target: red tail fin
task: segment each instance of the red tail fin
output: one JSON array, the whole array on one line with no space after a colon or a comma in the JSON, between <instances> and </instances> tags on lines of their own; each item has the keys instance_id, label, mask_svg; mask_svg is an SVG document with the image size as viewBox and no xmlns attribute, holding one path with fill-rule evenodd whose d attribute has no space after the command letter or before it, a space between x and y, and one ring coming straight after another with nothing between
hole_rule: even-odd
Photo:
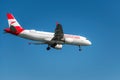
<instances>
[{"instance_id":1,"label":"red tail fin","mask_svg":"<svg viewBox=\"0 0 120 80\"><path fill-rule=\"evenodd\" d=\"M11 13L8 13L7 16L9 27L10 28L5 29L6 32L18 35L20 32L24 30L15 18Z\"/></svg>"}]
</instances>

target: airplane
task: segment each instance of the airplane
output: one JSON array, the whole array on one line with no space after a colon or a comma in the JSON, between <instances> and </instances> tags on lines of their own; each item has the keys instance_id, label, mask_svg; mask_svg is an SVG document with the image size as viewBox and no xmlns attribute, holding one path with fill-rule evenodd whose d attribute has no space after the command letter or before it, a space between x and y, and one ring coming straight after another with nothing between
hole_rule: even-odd
<instances>
[{"instance_id":1,"label":"airplane","mask_svg":"<svg viewBox=\"0 0 120 80\"><path fill-rule=\"evenodd\" d=\"M5 33L9 33L20 37L23 38L35 41L34 43L28 43L30 44L34 44L38 45L42 44L46 44L48 45L46 49L46 50L50 50L52 48L59 50L61 50L64 44L71 45L75 45L79 47L79 51L83 50L81 48L81 46L90 46L92 44L91 41L90 41L85 37L77 35L65 34L64 33L63 29L61 24L57 23L56 26L54 33L50 32L41 31L37 31L32 29L33 30L29 30L25 29L21 26L13 15L14 14L8 13L7 14L8 23L9 27L4 29Z\"/></svg>"}]
</instances>

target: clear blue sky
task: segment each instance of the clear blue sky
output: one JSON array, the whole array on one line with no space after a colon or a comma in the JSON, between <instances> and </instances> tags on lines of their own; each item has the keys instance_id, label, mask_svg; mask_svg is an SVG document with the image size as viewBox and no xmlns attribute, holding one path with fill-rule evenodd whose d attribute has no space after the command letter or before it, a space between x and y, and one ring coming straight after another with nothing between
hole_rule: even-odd
<instances>
[{"instance_id":1,"label":"clear blue sky","mask_svg":"<svg viewBox=\"0 0 120 80\"><path fill-rule=\"evenodd\" d=\"M1 0L0 3L0 80L120 80L120 1L118 0ZM9 12L14 14L14 15L22 26L27 29L32 29L48 31L54 31L55 26L57 21L63 25L64 31L66 33L76 34L80 35L85 36L90 40L92 41L93 45L88 47L82 47L84 51L80 52L78 51L78 47L74 46L69 46L65 45L61 51L55 50L53 49L49 51L46 51L46 49L47 45L38 45L40 46L33 45L29 46L28 43L32 41L27 40L8 34L3 34L3 29L7 27L8 27L6 15Z\"/></svg>"}]
</instances>

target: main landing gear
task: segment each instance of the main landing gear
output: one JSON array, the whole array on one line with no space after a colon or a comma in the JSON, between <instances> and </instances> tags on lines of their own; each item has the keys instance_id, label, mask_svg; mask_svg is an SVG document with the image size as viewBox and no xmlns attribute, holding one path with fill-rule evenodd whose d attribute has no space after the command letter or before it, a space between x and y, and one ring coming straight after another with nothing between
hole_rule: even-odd
<instances>
[{"instance_id":1,"label":"main landing gear","mask_svg":"<svg viewBox=\"0 0 120 80\"><path fill-rule=\"evenodd\" d=\"M82 49L80 45L79 46L79 51L82 51Z\"/></svg>"},{"instance_id":2,"label":"main landing gear","mask_svg":"<svg viewBox=\"0 0 120 80\"><path fill-rule=\"evenodd\" d=\"M50 50L51 48L49 45L46 49L46 50Z\"/></svg>"},{"instance_id":3,"label":"main landing gear","mask_svg":"<svg viewBox=\"0 0 120 80\"><path fill-rule=\"evenodd\" d=\"M49 51L51 48L50 46L49 46L45 49ZM80 45L79 46L79 51L82 51L82 49Z\"/></svg>"}]
</instances>

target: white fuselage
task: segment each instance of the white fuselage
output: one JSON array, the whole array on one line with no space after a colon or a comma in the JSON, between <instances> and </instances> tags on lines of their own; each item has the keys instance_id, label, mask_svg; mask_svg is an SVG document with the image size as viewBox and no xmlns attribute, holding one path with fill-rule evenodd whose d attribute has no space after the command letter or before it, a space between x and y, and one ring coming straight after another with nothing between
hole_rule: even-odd
<instances>
[{"instance_id":1,"label":"white fuselage","mask_svg":"<svg viewBox=\"0 0 120 80\"><path fill-rule=\"evenodd\" d=\"M20 37L32 40L40 42L44 42L51 41L51 40L54 36L54 33L41 31L31 30L25 30L21 32L18 36L20 36ZM65 42L65 44L75 45L82 46L87 46L91 45L91 42L88 40L86 40L88 39L82 36L73 35L65 34L64 34Z\"/></svg>"}]
</instances>

